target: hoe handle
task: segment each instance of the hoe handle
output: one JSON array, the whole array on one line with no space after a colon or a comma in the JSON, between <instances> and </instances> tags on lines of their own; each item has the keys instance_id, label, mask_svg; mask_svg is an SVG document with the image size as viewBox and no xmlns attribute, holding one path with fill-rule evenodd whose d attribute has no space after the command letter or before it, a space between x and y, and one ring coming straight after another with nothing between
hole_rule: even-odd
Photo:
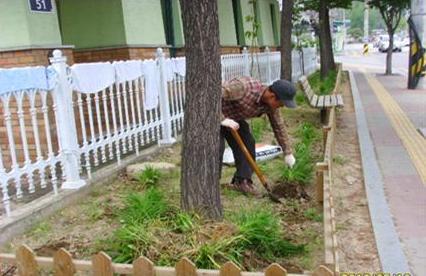
<instances>
[{"instance_id":1,"label":"hoe handle","mask_svg":"<svg viewBox=\"0 0 426 276\"><path fill-rule=\"evenodd\" d=\"M267 181L265 177L262 173L251 155L248 150L241 138L237 130L231 128L231 133L234 138L237 142L240 148L243 152L246 158L249 163L250 167L254 170L260 181L267 191L269 191L269 187L267 183Z\"/></svg>"}]
</instances>

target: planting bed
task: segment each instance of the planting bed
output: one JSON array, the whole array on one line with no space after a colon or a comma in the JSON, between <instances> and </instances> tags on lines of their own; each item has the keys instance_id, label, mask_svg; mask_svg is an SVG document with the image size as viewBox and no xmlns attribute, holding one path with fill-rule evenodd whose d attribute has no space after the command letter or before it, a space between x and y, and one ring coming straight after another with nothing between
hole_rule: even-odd
<instances>
[{"instance_id":1,"label":"planting bed","mask_svg":"<svg viewBox=\"0 0 426 276\"><path fill-rule=\"evenodd\" d=\"M182 212L179 208L180 196L179 188L180 174L179 168L181 151L179 145L164 149L156 156L148 160L175 163L179 167L166 173L148 169L136 181L122 172L112 184L93 190L89 197L81 199L80 203L63 210L37 225L25 235L15 238L7 248L2 248L0 252L13 252L18 245L25 243L40 256L51 256L58 249L63 247L71 253L74 259L90 259L90 256L102 250L111 256L115 262L130 262L139 255L147 256L156 266L173 266L181 257L186 256L194 262L198 268L216 268L230 259L244 270L262 270L273 262L279 263L290 272L301 272L313 269L323 262L323 239L322 208L315 201L314 164L322 158L322 141L318 111L310 108L304 101L303 95L297 95L299 108L294 110L283 110L283 115L288 126L297 162L296 169L290 170L284 166L283 156L259 164L271 183L278 183L274 190L284 198L284 204L274 204L266 198L248 197L227 188L226 184L231 178L234 168L224 168L221 184L222 200L225 217L222 222L207 221L196 215ZM258 142L271 143L275 140L266 118L257 118L250 123ZM255 175L253 176L259 190L263 191Z\"/></svg>"}]
</instances>

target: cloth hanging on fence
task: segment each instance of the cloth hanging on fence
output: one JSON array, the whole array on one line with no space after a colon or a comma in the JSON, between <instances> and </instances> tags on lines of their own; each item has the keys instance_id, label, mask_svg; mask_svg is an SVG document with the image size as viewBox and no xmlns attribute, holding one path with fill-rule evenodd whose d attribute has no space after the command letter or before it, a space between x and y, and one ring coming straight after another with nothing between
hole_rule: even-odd
<instances>
[{"instance_id":1,"label":"cloth hanging on fence","mask_svg":"<svg viewBox=\"0 0 426 276\"><path fill-rule=\"evenodd\" d=\"M174 72L181 76L185 77L186 73L186 65L185 58L175 58L174 60L173 58L174 68Z\"/></svg>"},{"instance_id":2,"label":"cloth hanging on fence","mask_svg":"<svg viewBox=\"0 0 426 276\"><path fill-rule=\"evenodd\" d=\"M131 81L141 77L142 73L142 62L139 60L132 60L128 61L117 61L113 62L113 64L115 71L116 79L117 83L123 83L121 82Z\"/></svg>"},{"instance_id":3,"label":"cloth hanging on fence","mask_svg":"<svg viewBox=\"0 0 426 276\"><path fill-rule=\"evenodd\" d=\"M73 79L73 90L83 93L94 93L102 90L106 88L115 83L115 73L114 68L111 63L107 62L101 63L92 63L74 64L71 68L72 75Z\"/></svg>"},{"instance_id":4,"label":"cloth hanging on fence","mask_svg":"<svg viewBox=\"0 0 426 276\"><path fill-rule=\"evenodd\" d=\"M159 102L158 98L159 96L159 83L160 81L158 67L155 60L145 60L142 64L142 71L145 78L145 87L144 108L147 110L153 109L157 107Z\"/></svg>"},{"instance_id":5,"label":"cloth hanging on fence","mask_svg":"<svg viewBox=\"0 0 426 276\"><path fill-rule=\"evenodd\" d=\"M51 90L56 83L57 77L56 73L52 68L48 68L41 66L35 67L28 67L18 68L4 69L0 69L0 95L9 92L31 89Z\"/></svg>"},{"instance_id":6,"label":"cloth hanging on fence","mask_svg":"<svg viewBox=\"0 0 426 276\"><path fill-rule=\"evenodd\" d=\"M164 62L164 69L165 77L166 81L173 81L174 77L174 64L172 60L173 59L166 59Z\"/></svg>"}]
</instances>

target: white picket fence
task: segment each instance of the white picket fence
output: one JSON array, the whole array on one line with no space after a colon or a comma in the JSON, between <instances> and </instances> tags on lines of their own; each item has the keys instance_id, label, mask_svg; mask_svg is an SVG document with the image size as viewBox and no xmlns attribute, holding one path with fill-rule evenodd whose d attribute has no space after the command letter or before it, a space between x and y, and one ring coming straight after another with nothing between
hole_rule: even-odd
<instances>
[{"instance_id":1,"label":"white picket fence","mask_svg":"<svg viewBox=\"0 0 426 276\"><path fill-rule=\"evenodd\" d=\"M185 78L183 73L176 69L175 63L184 63L185 58L167 59L159 48L155 60L157 78L159 102L155 108L147 109L144 103L147 96L147 76L143 74L134 79L122 82L116 81L100 91L80 92L73 90L73 76L65 58L59 50L54 51L50 66L45 69L49 72L51 87L38 87L0 92L0 180L0 216L11 216L15 210L46 194L57 195L61 189L76 189L83 186L97 168L109 162L120 163L123 157L133 154L139 155L139 151L154 144L171 144L182 131L183 125L185 98ZM280 53L267 50L263 53L252 55L246 50L241 54L222 55L222 81L250 74L266 83L270 83L280 78ZM293 79L297 80L302 74L309 74L316 69L316 49L305 49L302 64L300 52L293 52Z\"/></svg>"}]
</instances>

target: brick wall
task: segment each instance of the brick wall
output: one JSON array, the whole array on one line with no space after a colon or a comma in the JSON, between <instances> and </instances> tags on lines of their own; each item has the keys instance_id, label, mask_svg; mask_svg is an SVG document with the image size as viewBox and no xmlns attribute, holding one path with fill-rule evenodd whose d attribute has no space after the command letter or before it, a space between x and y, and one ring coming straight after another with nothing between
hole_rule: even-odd
<instances>
[{"instance_id":1,"label":"brick wall","mask_svg":"<svg viewBox=\"0 0 426 276\"><path fill-rule=\"evenodd\" d=\"M55 49L27 49L25 50L20 50L0 51L0 68L22 67L26 66L49 65L49 57L51 57L51 52ZM67 55L67 61L69 65L74 63L73 53L73 49L61 49L66 57Z\"/></svg>"}]
</instances>

